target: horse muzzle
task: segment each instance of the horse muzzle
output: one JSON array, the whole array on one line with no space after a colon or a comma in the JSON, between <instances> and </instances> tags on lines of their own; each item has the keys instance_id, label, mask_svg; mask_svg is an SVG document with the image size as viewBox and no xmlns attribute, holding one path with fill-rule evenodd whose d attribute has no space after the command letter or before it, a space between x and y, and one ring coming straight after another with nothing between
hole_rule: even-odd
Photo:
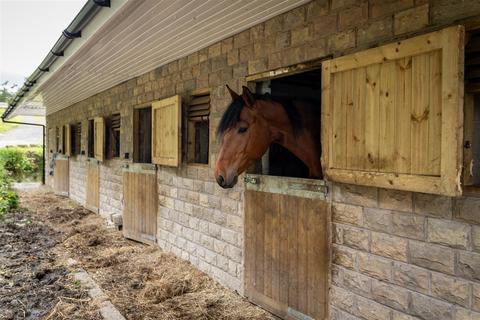
<instances>
[{"instance_id":1,"label":"horse muzzle","mask_svg":"<svg viewBox=\"0 0 480 320\"><path fill-rule=\"evenodd\" d=\"M236 175L232 178L234 179L224 179L226 178L222 175L218 175L216 178L217 183L223 188L226 189L234 187L238 181L238 175Z\"/></svg>"}]
</instances>

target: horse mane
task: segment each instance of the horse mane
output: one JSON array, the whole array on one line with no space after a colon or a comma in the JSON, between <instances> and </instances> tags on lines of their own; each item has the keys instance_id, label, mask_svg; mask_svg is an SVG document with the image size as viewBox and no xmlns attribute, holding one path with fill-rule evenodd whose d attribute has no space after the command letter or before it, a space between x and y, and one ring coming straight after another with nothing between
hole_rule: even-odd
<instances>
[{"instance_id":1,"label":"horse mane","mask_svg":"<svg viewBox=\"0 0 480 320\"><path fill-rule=\"evenodd\" d=\"M279 103L284 109L286 113L292 127L294 134L297 134L303 127L302 119L299 111L294 104L292 100L284 99L272 98L269 93L261 95L255 93L255 97L257 100L272 101ZM239 96L233 100L224 113L221 119L217 129L217 136L221 136L226 130L235 126L240 120L241 110L246 106L242 97Z\"/></svg>"}]
</instances>

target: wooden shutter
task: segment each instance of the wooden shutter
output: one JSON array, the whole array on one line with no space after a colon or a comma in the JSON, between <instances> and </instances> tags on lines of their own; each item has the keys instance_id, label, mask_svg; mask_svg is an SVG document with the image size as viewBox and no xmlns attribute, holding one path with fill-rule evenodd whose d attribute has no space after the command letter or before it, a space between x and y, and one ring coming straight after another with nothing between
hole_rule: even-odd
<instances>
[{"instance_id":1,"label":"wooden shutter","mask_svg":"<svg viewBox=\"0 0 480 320\"><path fill-rule=\"evenodd\" d=\"M104 150L105 132L105 128L104 119L101 117L97 117L95 118L94 119L94 157L99 161L103 161L104 157Z\"/></svg>"},{"instance_id":2,"label":"wooden shutter","mask_svg":"<svg viewBox=\"0 0 480 320\"><path fill-rule=\"evenodd\" d=\"M188 106L188 119L191 121L208 121L210 112L210 93L209 92L202 94L194 95Z\"/></svg>"},{"instance_id":3,"label":"wooden shutter","mask_svg":"<svg viewBox=\"0 0 480 320\"><path fill-rule=\"evenodd\" d=\"M460 179L462 159L463 93L463 78L464 30L460 25L327 61L322 64L322 161L328 179L339 182L454 196L461 195Z\"/></svg>"},{"instance_id":4,"label":"wooden shutter","mask_svg":"<svg viewBox=\"0 0 480 320\"><path fill-rule=\"evenodd\" d=\"M152 103L152 162L156 164L171 166L178 166L180 161L180 147L181 113L181 97L177 95L172 97L168 98Z\"/></svg>"},{"instance_id":5,"label":"wooden shutter","mask_svg":"<svg viewBox=\"0 0 480 320\"><path fill-rule=\"evenodd\" d=\"M111 126L112 130L120 130L121 126L121 118L120 114L113 114L110 119L111 123Z\"/></svg>"},{"instance_id":6,"label":"wooden shutter","mask_svg":"<svg viewBox=\"0 0 480 320\"><path fill-rule=\"evenodd\" d=\"M65 147L64 145L65 150L64 152L66 156L71 156L72 151L71 140L71 128L69 124L66 124L64 129L65 135Z\"/></svg>"}]
</instances>

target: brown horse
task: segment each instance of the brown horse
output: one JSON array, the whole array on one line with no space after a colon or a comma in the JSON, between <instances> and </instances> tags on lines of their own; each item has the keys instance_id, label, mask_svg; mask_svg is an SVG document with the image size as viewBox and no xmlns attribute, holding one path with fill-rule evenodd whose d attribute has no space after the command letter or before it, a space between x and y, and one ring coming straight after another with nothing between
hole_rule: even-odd
<instances>
[{"instance_id":1,"label":"brown horse","mask_svg":"<svg viewBox=\"0 0 480 320\"><path fill-rule=\"evenodd\" d=\"M286 148L302 161L309 169L309 175L313 178L322 178L322 172L320 158L319 127L312 118L312 114L304 111L309 108L302 107L297 103L282 103L271 98L267 95L259 96L253 94L247 87L243 86L243 91L241 97L227 86L232 98L232 102L223 115L216 133L221 139L221 146L216 163L215 174L217 183L224 188L232 188L236 183L239 175L263 155L272 143L276 143Z\"/></svg>"}]
</instances>

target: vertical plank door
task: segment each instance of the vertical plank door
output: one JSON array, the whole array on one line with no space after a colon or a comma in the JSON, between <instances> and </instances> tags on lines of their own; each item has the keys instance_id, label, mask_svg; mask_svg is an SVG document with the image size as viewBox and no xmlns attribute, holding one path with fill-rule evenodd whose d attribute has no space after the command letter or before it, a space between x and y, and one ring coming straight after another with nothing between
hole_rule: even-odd
<instances>
[{"instance_id":1,"label":"vertical plank door","mask_svg":"<svg viewBox=\"0 0 480 320\"><path fill-rule=\"evenodd\" d=\"M54 193L60 195L65 196L69 196L69 161L68 157L62 157L58 154L55 161L54 174L53 181L54 179Z\"/></svg>"},{"instance_id":2,"label":"vertical plank door","mask_svg":"<svg viewBox=\"0 0 480 320\"><path fill-rule=\"evenodd\" d=\"M87 167L87 175L86 198L86 208L92 211L92 212L99 213L100 181L100 174L99 169L100 169L99 165L97 161L92 159L88 162Z\"/></svg>"},{"instance_id":3,"label":"vertical plank door","mask_svg":"<svg viewBox=\"0 0 480 320\"><path fill-rule=\"evenodd\" d=\"M152 244L156 242L157 218L157 206L158 200L156 177L156 170L146 170L139 168L142 165L132 165L128 168L124 169L123 176L123 196L124 200L123 213L123 235L127 238L146 243Z\"/></svg>"},{"instance_id":4,"label":"vertical plank door","mask_svg":"<svg viewBox=\"0 0 480 320\"><path fill-rule=\"evenodd\" d=\"M324 181L267 176L248 175L246 180L245 209L245 293L250 300L284 319L325 319L327 315L327 304L329 261L329 220L330 204L326 201Z\"/></svg>"}]
</instances>

